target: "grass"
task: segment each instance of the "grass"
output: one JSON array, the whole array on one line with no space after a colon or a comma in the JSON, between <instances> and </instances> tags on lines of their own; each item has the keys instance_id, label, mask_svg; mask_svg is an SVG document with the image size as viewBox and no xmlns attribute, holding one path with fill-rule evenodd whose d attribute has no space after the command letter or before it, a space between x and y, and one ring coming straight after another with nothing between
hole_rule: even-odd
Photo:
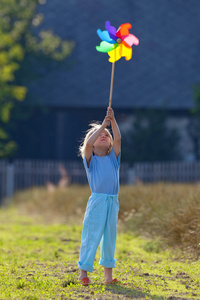
<instances>
[{"instance_id":1,"label":"grass","mask_svg":"<svg viewBox=\"0 0 200 300\"><path fill-rule=\"evenodd\" d=\"M0 250L1 254L0 259L0 299L27 299L31 300L54 299L58 300L79 299L158 299L200 299L200 273L199 275L200 262L196 260L188 260L177 250L164 249L160 239L148 239L137 236L132 232L119 230L116 249L117 267L114 271L114 276L118 278L121 282L114 286L105 286L102 267L97 263L100 257L98 249L94 266L96 268L90 277L92 284L88 287L81 286L78 281L79 273L77 267L77 263L79 256L80 242L82 226L72 222L67 223L57 222L48 222L40 216L36 217L25 216L24 214L15 208L0 209Z\"/></svg>"},{"instance_id":2,"label":"grass","mask_svg":"<svg viewBox=\"0 0 200 300\"><path fill-rule=\"evenodd\" d=\"M161 239L166 246L177 247L187 252L187 255L198 260L200 253L200 249L199 245L200 241L200 184L160 184L149 185L121 186L119 196L120 205L119 220L119 229L122 231L131 231L144 237ZM48 222L57 221L66 223L75 222L81 226L82 219L90 192L89 186L74 186L72 185L67 188L61 188L55 187L48 189L44 187L40 188L33 188L26 191L17 193L14 197L13 202L15 207L22 213L30 215L42 215Z\"/></svg>"},{"instance_id":3,"label":"grass","mask_svg":"<svg viewBox=\"0 0 200 300\"><path fill-rule=\"evenodd\" d=\"M95 271L91 276L92 284L88 287L81 286L78 281L79 273L77 267L80 245L83 215L90 192L88 186L71 186L67 188L49 187L33 188L16 194L8 206L9 198L5 202L5 208L0 208L0 299L54 299L58 300L73 299L175 299L200 299L200 276L199 272L200 264L199 258L200 252L199 244L200 240L200 184L160 184L149 185L121 186L119 195L120 209L118 227L118 236L116 249L117 267L114 271L114 276L119 279L120 283L114 286L105 286L102 267L98 263L100 254L98 248L95 264Z\"/></svg>"}]
</instances>

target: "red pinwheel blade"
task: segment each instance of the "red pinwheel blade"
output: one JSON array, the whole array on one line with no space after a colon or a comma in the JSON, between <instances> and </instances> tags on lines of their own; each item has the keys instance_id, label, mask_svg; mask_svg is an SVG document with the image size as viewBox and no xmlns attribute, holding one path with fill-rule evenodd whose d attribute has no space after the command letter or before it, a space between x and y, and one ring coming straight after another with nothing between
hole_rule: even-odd
<instances>
[{"instance_id":1,"label":"red pinwheel blade","mask_svg":"<svg viewBox=\"0 0 200 300\"><path fill-rule=\"evenodd\" d=\"M132 26L130 23L123 23L125 24L121 24L116 33L116 36L121 39L126 36L129 35L129 29L133 27Z\"/></svg>"}]
</instances>

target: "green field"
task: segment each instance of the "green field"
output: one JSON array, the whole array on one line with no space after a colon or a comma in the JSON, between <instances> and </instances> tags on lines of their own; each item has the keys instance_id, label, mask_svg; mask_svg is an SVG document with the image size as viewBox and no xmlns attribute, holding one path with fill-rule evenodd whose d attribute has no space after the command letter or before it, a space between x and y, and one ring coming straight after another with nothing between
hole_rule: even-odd
<instances>
[{"instance_id":1,"label":"green field","mask_svg":"<svg viewBox=\"0 0 200 300\"><path fill-rule=\"evenodd\" d=\"M139 200L134 202L135 193L144 199L149 197L150 190L152 196L162 194L164 188L165 195L175 195L180 209L180 203L177 199L185 203L185 210L187 206L183 197L179 197L182 192L185 196L187 190L191 195L191 187L174 187L170 186L170 190L167 194L167 186L159 185L152 187L136 187L132 190L128 187L121 189L121 199L126 194L127 198L120 204L121 208L116 249L117 267L114 271L114 277L118 278L120 283L110 286L104 286L103 268L98 265L99 256L99 248L96 257L94 272L90 275L91 283L90 287L83 287L78 283L79 272L77 268L79 253L83 214L88 192L87 188L80 188L84 199L75 196L77 188L72 187L65 191L56 191L49 194L43 189L36 189L18 194L14 200L14 206L0 209L0 298L1 299L106 299L200 299L200 262L192 246L190 251L186 251L188 241L182 250L178 243L174 247L170 246L172 239L166 240L167 233L163 231L167 222L157 224L162 217L162 208L155 226L153 222L158 203L153 205L153 200L150 205L152 209L151 215L146 202L145 207L146 215L142 215L142 208L139 208ZM55 210L56 205L52 197L56 199L57 207L62 204L61 198L66 200L69 195L76 203L76 209L71 206L64 217L61 213L59 218L59 209ZM34 192L41 201L45 197L46 208L42 210L38 203L34 211ZM133 207L129 209L132 213L126 213L125 207L138 204L137 213L133 214ZM162 234L157 234L156 226L160 226ZM172 213L178 215L178 209ZM163 211L166 216L166 208ZM181 208L182 217L184 212ZM148 224L149 230L145 229ZM28 195L29 199L25 200Z\"/></svg>"}]
</instances>

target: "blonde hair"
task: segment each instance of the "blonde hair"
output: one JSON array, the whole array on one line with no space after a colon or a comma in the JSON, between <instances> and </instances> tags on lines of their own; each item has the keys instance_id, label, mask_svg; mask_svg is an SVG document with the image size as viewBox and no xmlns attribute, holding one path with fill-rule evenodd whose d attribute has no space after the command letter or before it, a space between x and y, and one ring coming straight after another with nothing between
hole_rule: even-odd
<instances>
[{"instance_id":1,"label":"blonde hair","mask_svg":"<svg viewBox=\"0 0 200 300\"><path fill-rule=\"evenodd\" d=\"M97 123L92 123L88 125L91 127L91 128L86 131L86 134L84 139L79 148L79 156L81 156L83 158L85 154L85 149L87 142L91 135L101 127L101 125ZM109 154L112 149L113 145L113 138L110 132L106 127L104 130L104 132L105 130L108 134L110 138L110 145L107 155Z\"/></svg>"}]
</instances>

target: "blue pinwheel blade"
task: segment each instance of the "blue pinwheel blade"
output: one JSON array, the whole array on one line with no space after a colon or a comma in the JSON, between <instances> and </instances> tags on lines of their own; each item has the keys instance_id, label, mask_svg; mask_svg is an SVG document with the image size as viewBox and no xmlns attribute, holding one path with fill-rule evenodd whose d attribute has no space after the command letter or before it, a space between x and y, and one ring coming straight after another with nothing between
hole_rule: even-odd
<instances>
[{"instance_id":1,"label":"blue pinwheel blade","mask_svg":"<svg viewBox=\"0 0 200 300\"><path fill-rule=\"evenodd\" d=\"M98 29L97 32L98 35L102 41L105 41L111 44L115 44L115 41L114 40L110 38L109 32L106 30L102 31L101 29Z\"/></svg>"}]
</instances>

